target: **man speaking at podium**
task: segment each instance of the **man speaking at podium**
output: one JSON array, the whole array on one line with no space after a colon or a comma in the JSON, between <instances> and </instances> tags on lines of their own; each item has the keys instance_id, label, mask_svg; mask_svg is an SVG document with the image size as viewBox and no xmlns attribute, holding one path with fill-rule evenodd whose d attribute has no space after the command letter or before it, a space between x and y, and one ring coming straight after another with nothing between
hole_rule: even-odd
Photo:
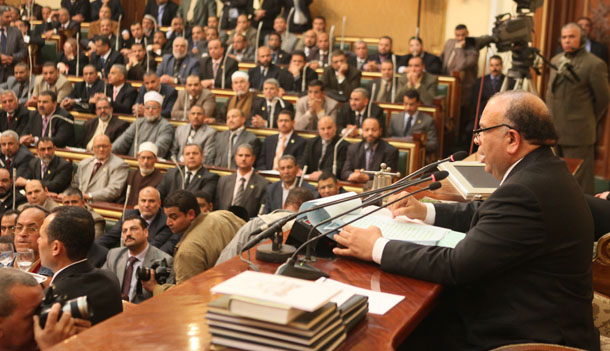
<instances>
[{"instance_id":1,"label":"man speaking at podium","mask_svg":"<svg viewBox=\"0 0 610 351\"><path fill-rule=\"evenodd\" d=\"M599 337L592 320L592 282L591 257L593 238L593 221L582 192L563 161L553 155L550 148L557 138L548 109L538 97L522 91L513 91L493 96L482 114L480 128L473 133L487 171L502 183L486 201L460 204L424 204L410 197L394 205L393 214L424 220L428 223L467 233L465 238L453 248L422 246L413 243L383 239L377 226L361 229L348 226L334 238L346 248L335 248L334 253L378 262L384 270L448 286L441 305L424 322L420 328L432 329L415 335L433 335L434 340L425 340L426 345L437 343L429 349L486 350L508 344L531 342L559 344L590 350L600 350Z\"/></svg>"}]
</instances>

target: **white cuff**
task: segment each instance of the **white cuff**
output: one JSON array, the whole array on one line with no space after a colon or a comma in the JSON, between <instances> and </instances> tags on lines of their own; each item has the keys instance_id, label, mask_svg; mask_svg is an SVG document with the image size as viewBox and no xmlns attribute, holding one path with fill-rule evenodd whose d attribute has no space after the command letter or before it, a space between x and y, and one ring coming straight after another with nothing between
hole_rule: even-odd
<instances>
[{"instance_id":1,"label":"white cuff","mask_svg":"<svg viewBox=\"0 0 610 351\"><path fill-rule=\"evenodd\" d=\"M373 248L372 254L372 258L375 263L380 264L381 264L381 262L383 251L386 245L389 241L388 239L381 237L376 240L376 241Z\"/></svg>"},{"instance_id":2,"label":"white cuff","mask_svg":"<svg viewBox=\"0 0 610 351\"><path fill-rule=\"evenodd\" d=\"M425 203L425 205L427 209L426 218L425 216L424 222L427 224L433 225L435 222L436 213L434 205L430 203Z\"/></svg>"}]
</instances>

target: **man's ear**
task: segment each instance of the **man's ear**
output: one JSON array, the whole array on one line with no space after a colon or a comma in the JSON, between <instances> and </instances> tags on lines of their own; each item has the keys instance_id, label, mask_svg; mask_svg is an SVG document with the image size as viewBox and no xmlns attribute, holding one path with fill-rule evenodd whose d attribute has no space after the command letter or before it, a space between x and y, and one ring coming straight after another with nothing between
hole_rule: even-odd
<instances>
[{"instance_id":1,"label":"man's ear","mask_svg":"<svg viewBox=\"0 0 610 351\"><path fill-rule=\"evenodd\" d=\"M65 246L60 241L56 240L55 240L50 244L51 252L52 256L56 257L59 256L62 251L65 251Z\"/></svg>"},{"instance_id":2,"label":"man's ear","mask_svg":"<svg viewBox=\"0 0 610 351\"><path fill-rule=\"evenodd\" d=\"M506 137L508 138L507 152L512 155L516 154L518 151L522 143L521 136L516 130L512 129L511 128L508 132Z\"/></svg>"}]
</instances>

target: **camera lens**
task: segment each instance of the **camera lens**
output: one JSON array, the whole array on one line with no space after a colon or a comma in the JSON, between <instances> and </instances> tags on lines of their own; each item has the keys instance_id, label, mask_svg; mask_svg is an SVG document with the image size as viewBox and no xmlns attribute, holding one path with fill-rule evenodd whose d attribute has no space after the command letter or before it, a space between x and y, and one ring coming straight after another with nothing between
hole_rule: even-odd
<instances>
[{"instance_id":1,"label":"camera lens","mask_svg":"<svg viewBox=\"0 0 610 351\"><path fill-rule=\"evenodd\" d=\"M73 318L86 319L90 319L93 314L93 312L89 304L86 296L83 296L67 301L62 308L62 312L70 312Z\"/></svg>"}]
</instances>

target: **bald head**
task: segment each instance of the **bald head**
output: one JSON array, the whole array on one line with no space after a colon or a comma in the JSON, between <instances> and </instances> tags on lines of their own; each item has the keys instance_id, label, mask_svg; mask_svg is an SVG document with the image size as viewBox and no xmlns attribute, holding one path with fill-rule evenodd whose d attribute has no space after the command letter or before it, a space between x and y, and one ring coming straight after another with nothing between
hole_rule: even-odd
<instances>
[{"instance_id":1,"label":"bald head","mask_svg":"<svg viewBox=\"0 0 610 351\"><path fill-rule=\"evenodd\" d=\"M160 193L156 188L150 186L142 189L139 194L138 203L138 210L140 211L140 215L146 220L150 221L156 216L160 208L161 204Z\"/></svg>"}]
</instances>

